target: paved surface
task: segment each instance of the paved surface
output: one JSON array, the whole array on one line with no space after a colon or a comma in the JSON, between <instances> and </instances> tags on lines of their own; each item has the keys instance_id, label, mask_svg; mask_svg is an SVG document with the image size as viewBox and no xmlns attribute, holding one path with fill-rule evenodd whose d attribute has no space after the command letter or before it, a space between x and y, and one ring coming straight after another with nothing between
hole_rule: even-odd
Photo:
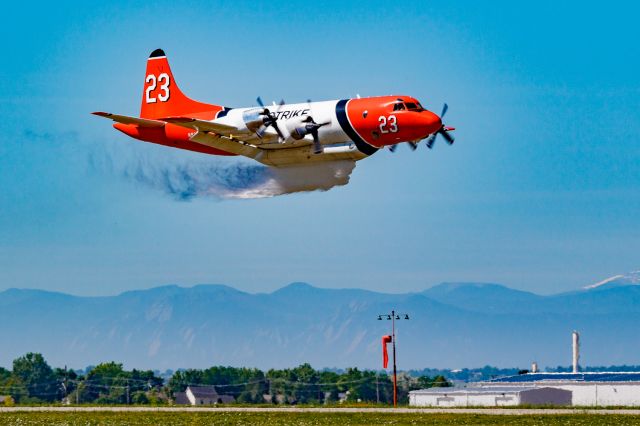
<instances>
[{"instance_id":1,"label":"paved surface","mask_svg":"<svg viewBox=\"0 0 640 426\"><path fill-rule=\"evenodd\" d=\"M330 413L364 413L368 412L377 413L422 413L426 414L449 413L499 415L546 415L569 414L583 414L604 415L609 414L632 415L640 416L640 409L555 409L479 408L472 409L466 408L435 409L431 408L327 408L265 407L159 407L137 406L117 406L109 407L87 406L74 407L66 406L54 406L50 407L44 406L18 406L16 407L0 407L0 413L7 412L40 412L44 411L59 412L184 412L289 412L302 413L307 412Z\"/></svg>"}]
</instances>

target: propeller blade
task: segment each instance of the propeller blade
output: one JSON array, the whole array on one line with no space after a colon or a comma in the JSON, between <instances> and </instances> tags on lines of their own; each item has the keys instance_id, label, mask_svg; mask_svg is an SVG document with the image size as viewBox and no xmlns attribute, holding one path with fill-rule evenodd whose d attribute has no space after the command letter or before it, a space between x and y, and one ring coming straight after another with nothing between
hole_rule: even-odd
<instances>
[{"instance_id":1,"label":"propeller blade","mask_svg":"<svg viewBox=\"0 0 640 426\"><path fill-rule=\"evenodd\" d=\"M397 148L398 145L397 144L393 144L388 147L389 151L393 153Z\"/></svg>"},{"instance_id":2,"label":"propeller blade","mask_svg":"<svg viewBox=\"0 0 640 426\"><path fill-rule=\"evenodd\" d=\"M272 122L272 126L276 131L279 137L279 142L282 142L286 139L285 138L283 134L279 128L276 121L275 120Z\"/></svg>"},{"instance_id":3,"label":"propeller blade","mask_svg":"<svg viewBox=\"0 0 640 426\"><path fill-rule=\"evenodd\" d=\"M448 106L447 103L444 103L442 111L440 116L441 120L445 115L448 110Z\"/></svg>"},{"instance_id":4,"label":"propeller blade","mask_svg":"<svg viewBox=\"0 0 640 426\"><path fill-rule=\"evenodd\" d=\"M415 142L409 141L411 142L407 142L413 152L414 151L417 149L418 144Z\"/></svg>"},{"instance_id":5,"label":"propeller blade","mask_svg":"<svg viewBox=\"0 0 640 426\"><path fill-rule=\"evenodd\" d=\"M432 149L438 133L434 133L428 138L426 144L427 148Z\"/></svg>"},{"instance_id":6,"label":"propeller blade","mask_svg":"<svg viewBox=\"0 0 640 426\"><path fill-rule=\"evenodd\" d=\"M259 95L256 99L257 103L263 108L265 108L264 104L260 96Z\"/></svg>"},{"instance_id":7,"label":"propeller blade","mask_svg":"<svg viewBox=\"0 0 640 426\"><path fill-rule=\"evenodd\" d=\"M450 145L454 143L455 139L451 134L443 129L441 129L438 133L442 135L445 138L446 142Z\"/></svg>"},{"instance_id":8,"label":"propeller blade","mask_svg":"<svg viewBox=\"0 0 640 426\"><path fill-rule=\"evenodd\" d=\"M267 126L263 124L256 130L256 134L261 140L264 135L267 127Z\"/></svg>"},{"instance_id":9,"label":"propeller blade","mask_svg":"<svg viewBox=\"0 0 640 426\"><path fill-rule=\"evenodd\" d=\"M314 150L314 154L319 154L323 153L323 148L319 140L318 132L317 128L316 128L311 131L311 132L313 139Z\"/></svg>"}]
</instances>

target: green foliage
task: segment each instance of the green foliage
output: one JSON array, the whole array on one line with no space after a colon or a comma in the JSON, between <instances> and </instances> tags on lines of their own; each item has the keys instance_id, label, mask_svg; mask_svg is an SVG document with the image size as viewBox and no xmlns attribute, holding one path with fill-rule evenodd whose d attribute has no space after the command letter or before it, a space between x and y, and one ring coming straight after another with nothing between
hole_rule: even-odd
<instances>
[{"instance_id":1,"label":"green foliage","mask_svg":"<svg viewBox=\"0 0 640 426\"><path fill-rule=\"evenodd\" d=\"M8 370L2 367L0 367L0 384L2 384L11 376L11 372Z\"/></svg>"},{"instance_id":2,"label":"green foliage","mask_svg":"<svg viewBox=\"0 0 640 426\"><path fill-rule=\"evenodd\" d=\"M153 389L159 390L163 384L163 380L155 375L153 371L149 370L144 371L140 370L125 371L122 364L113 362L102 363L90 370L78 386L77 402L95 402L101 404L108 404L149 403L146 393ZM137 395L137 402L133 400L133 395Z\"/></svg>"},{"instance_id":3,"label":"green foliage","mask_svg":"<svg viewBox=\"0 0 640 426\"><path fill-rule=\"evenodd\" d=\"M203 370L188 369L176 371L169 380L167 386L170 396L178 392L183 392L190 385L215 385L219 386L218 391L220 394L231 395L235 397L240 401L249 403L258 402L263 402L263 395L268 391L263 371L256 369L216 366Z\"/></svg>"},{"instance_id":4,"label":"green foliage","mask_svg":"<svg viewBox=\"0 0 640 426\"><path fill-rule=\"evenodd\" d=\"M149 403L149 399L144 391L136 391L132 394L131 398L131 402L134 404L139 405L147 404Z\"/></svg>"},{"instance_id":5,"label":"green foliage","mask_svg":"<svg viewBox=\"0 0 640 426\"><path fill-rule=\"evenodd\" d=\"M190 385L214 385L219 394L233 396L238 403L252 404L265 402L264 395L269 395L271 402L290 404L373 403L391 404L393 400L393 379L385 372L349 368L343 372L315 370L308 362L289 369L272 369L266 372L253 368L242 368L215 366L203 370L193 369L176 371L164 387L164 380L149 370L124 370L122 363L106 362L86 369L82 376L71 370L58 368L52 369L40 354L28 353L14 361L12 372L0 368L0 394L11 394L17 403L32 403L62 401L64 397L69 403L124 404L166 404L175 392L183 392ZM442 375L431 377L425 375L416 378L402 372L398 377L398 395L400 403L407 403L409 391L421 388L451 385Z\"/></svg>"},{"instance_id":6,"label":"green foliage","mask_svg":"<svg viewBox=\"0 0 640 426\"><path fill-rule=\"evenodd\" d=\"M50 402L59 399L62 391L60 384L55 375L53 370L39 353L27 353L27 354L14 360L12 374L16 380L16 384L22 384L26 390L26 397L33 401L38 401L38 400ZM25 399L25 395L20 391L11 394L19 402Z\"/></svg>"}]
</instances>

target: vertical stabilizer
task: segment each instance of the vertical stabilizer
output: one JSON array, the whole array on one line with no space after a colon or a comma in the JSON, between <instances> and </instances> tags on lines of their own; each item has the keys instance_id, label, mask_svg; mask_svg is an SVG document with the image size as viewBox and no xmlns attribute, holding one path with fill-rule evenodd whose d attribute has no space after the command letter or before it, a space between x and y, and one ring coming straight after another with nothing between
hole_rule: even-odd
<instances>
[{"instance_id":1,"label":"vertical stabilizer","mask_svg":"<svg viewBox=\"0 0 640 426\"><path fill-rule=\"evenodd\" d=\"M151 54L147 62L143 91L140 117L152 119L174 116L189 116L195 114L201 118L214 119L215 115L222 107L195 101L185 96L179 88L171 71L166 55L162 49L156 49Z\"/></svg>"}]
</instances>

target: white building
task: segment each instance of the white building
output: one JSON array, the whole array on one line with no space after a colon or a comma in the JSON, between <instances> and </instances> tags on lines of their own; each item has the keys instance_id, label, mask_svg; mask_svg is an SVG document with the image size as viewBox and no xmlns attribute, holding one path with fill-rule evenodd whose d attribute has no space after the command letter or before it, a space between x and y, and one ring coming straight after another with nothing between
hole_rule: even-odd
<instances>
[{"instance_id":1,"label":"white building","mask_svg":"<svg viewBox=\"0 0 640 426\"><path fill-rule=\"evenodd\" d=\"M506 386L513 387L520 386L528 388L532 387L543 388L551 387L564 390L571 391L572 395L571 405L576 406L640 406L640 372L584 372L582 373L532 373L495 379L491 381L478 383L477 386L487 389L494 387L498 388Z\"/></svg>"},{"instance_id":2,"label":"white building","mask_svg":"<svg viewBox=\"0 0 640 426\"><path fill-rule=\"evenodd\" d=\"M448 388L433 388L411 391L409 395L409 402L411 406L456 407L493 406L544 405L570 405L572 400L571 391L548 387L520 386L490 386L492 387Z\"/></svg>"}]
</instances>

